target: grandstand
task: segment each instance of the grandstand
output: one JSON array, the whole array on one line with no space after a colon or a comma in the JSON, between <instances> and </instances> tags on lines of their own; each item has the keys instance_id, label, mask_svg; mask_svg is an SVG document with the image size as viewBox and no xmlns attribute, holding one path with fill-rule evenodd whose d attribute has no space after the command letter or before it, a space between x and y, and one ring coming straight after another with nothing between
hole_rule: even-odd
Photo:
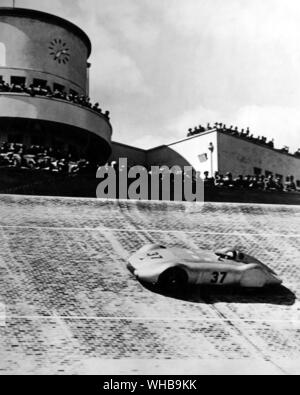
<instances>
[{"instance_id":1,"label":"grandstand","mask_svg":"<svg viewBox=\"0 0 300 395\"><path fill-rule=\"evenodd\" d=\"M220 204L160 203L10 196L1 196L0 201L0 303L6 307L6 327L0 327L0 373L64 374L159 373L242 373L299 374L300 348L299 335L300 331L299 308L300 279L299 260L299 228L300 206L283 206L236 204ZM196 288L186 295L173 298L152 292L138 283L126 269L127 257L144 244L149 242L193 248L215 249L228 244L243 247L276 270L285 283L282 290L263 292L237 291L228 293L221 290L213 293Z\"/></svg>"},{"instance_id":2,"label":"grandstand","mask_svg":"<svg viewBox=\"0 0 300 395\"><path fill-rule=\"evenodd\" d=\"M0 143L16 143L27 146L48 146L60 151L68 151L77 156L85 158L94 163L105 164L111 152L111 142L112 130L109 111L102 110L99 103L92 103L89 93L90 86L89 77L91 65L88 61L92 51L92 44L85 32L72 23L57 16L35 10L12 7L0 7L0 119L1 123L0 136Z\"/></svg>"},{"instance_id":3,"label":"grandstand","mask_svg":"<svg viewBox=\"0 0 300 395\"><path fill-rule=\"evenodd\" d=\"M90 96L90 77L92 45L90 39L82 29L65 19L41 11L11 7L0 7L0 123L0 193L14 193L40 195L54 195L81 197L94 197L97 184L89 175L95 176L97 167L126 158L130 167L137 165L146 167L157 166L180 167L191 166L196 171L201 172L202 178L207 177L207 200L291 204L299 204L300 195L295 192L300 190L300 151L290 153L288 147L276 149L274 143L265 137L254 137L251 131L218 123L204 127L201 125L189 130L187 137L168 145L145 150L112 141L113 129L110 120L110 112L101 109L104 103L92 103ZM230 174L233 180L242 177L242 183L250 186L242 190L228 192L227 188L211 188L211 181L217 174L223 178ZM86 173L79 181L72 182L67 175ZM46 175L40 172L65 173L65 178L50 174ZM220 179L214 186L227 186ZM283 188L292 194L288 196L282 192ZM261 191L272 190L272 196ZM31 171L15 171L20 168ZM252 182L244 180L250 177Z\"/></svg>"}]
</instances>

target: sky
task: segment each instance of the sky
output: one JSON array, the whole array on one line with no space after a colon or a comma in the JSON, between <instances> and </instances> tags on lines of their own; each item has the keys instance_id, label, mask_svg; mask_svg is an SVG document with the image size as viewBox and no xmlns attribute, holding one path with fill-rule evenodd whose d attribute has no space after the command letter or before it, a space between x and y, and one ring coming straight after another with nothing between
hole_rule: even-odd
<instances>
[{"instance_id":1,"label":"sky","mask_svg":"<svg viewBox=\"0 0 300 395\"><path fill-rule=\"evenodd\" d=\"M91 96L94 101L99 101L102 108L110 110L115 141L146 148L173 142L186 136L188 128L201 124L220 122L243 128L250 127L253 134L274 139L276 147L289 146L294 153L300 146L300 0L90 0L16 0L16 6L37 9L55 14L70 20L85 30L90 37L93 45L91 77ZM10 6L13 0L0 0L0 6Z\"/></svg>"}]
</instances>

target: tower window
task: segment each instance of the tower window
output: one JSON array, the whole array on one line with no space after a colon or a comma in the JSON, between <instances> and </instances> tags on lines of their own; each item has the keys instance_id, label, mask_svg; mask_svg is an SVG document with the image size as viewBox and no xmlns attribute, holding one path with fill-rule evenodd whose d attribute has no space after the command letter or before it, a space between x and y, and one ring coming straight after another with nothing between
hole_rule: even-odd
<instances>
[{"instance_id":1,"label":"tower window","mask_svg":"<svg viewBox=\"0 0 300 395\"><path fill-rule=\"evenodd\" d=\"M70 89L70 94L74 96L78 96L78 92L77 92L72 89Z\"/></svg>"},{"instance_id":2,"label":"tower window","mask_svg":"<svg viewBox=\"0 0 300 395\"><path fill-rule=\"evenodd\" d=\"M21 85L26 84L26 79L25 77L13 76L11 78L11 85Z\"/></svg>"},{"instance_id":3,"label":"tower window","mask_svg":"<svg viewBox=\"0 0 300 395\"><path fill-rule=\"evenodd\" d=\"M64 92L65 90L65 86L62 85L57 83L54 83L53 86L53 90L56 91L56 90L60 92Z\"/></svg>"},{"instance_id":4,"label":"tower window","mask_svg":"<svg viewBox=\"0 0 300 395\"><path fill-rule=\"evenodd\" d=\"M38 79L34 79L33 81L33 85L36 87L41 86L41 88L46 88L47 86L47 82L46 80Z\"/></svg>"}]
</instances>

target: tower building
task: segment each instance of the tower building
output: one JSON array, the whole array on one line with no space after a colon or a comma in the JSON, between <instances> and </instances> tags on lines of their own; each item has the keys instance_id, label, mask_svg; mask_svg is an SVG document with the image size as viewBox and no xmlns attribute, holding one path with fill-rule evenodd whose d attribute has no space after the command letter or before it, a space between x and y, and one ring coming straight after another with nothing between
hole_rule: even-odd
<instances>
[{"instance_id":1,"label":"tower building","mask_svg":"<svg viewBox=\"0 0 300 395\"><path fill-rule=\"evenodd\" d=\"M111 152L112 127L110 123L108 114L93 106L88 102L74 98L84 98L89 96L89 73L90 65L88 61L92 49L90 39L81 29L72 23L59 17L35 10L16 8L0 8L0 80L2 84L0 92L0 142L15 142L28 146L32 145L49 146L72 153L78 157L84 157L101 164L106 162Z\"/></svg>"}]
</instances>

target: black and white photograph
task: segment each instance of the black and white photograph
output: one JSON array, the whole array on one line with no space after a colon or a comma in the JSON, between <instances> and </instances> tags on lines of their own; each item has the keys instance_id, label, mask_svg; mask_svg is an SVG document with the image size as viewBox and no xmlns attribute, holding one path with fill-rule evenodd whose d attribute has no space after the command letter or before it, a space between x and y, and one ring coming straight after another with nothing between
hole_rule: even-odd
<instances>
[{"instance_id":1,"label":"black and white photograph","mask_svg":"<svg viewBox=\"0 0 300 395\"><path fill-rule=\"evenodd\" d=\"M294 0L0 0L0 376L97 376L99 381L96 393L174 390L200 391L201 376L292 376L300 372L300 1Z\"/></svg>"}]
</instances>

